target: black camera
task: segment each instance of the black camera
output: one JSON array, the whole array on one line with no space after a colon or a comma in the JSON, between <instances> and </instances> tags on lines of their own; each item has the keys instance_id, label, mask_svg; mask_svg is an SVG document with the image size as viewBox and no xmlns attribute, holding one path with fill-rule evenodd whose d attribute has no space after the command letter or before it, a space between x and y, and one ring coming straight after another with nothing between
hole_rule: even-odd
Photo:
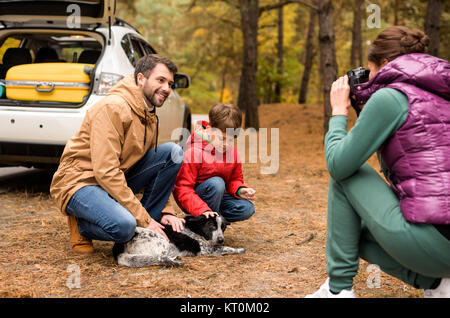
<instances>
[{"instance_id":1,"label":"black camera","mask_svg":"<svg viewBox=\"0 0 450 318\"><path fill-rule=\"evenodd\" d=\"M365 69L361 67L354 69L347 72L347 75L349 79L350 93L350 98L352 106L355 110L358 117L360 112L361 112L361 108L357 105L356 106L356 101L354 95L354 89L355 85L364 83L368 81L369 79L370 70Z\"/></svg>"}]
</instances>

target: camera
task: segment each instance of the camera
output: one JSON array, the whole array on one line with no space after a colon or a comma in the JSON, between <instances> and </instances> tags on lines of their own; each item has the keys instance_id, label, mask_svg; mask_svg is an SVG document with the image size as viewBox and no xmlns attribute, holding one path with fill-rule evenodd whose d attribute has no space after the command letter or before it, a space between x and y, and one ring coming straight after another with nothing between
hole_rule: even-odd
<instances>
[{"instance_id":1,"label":"camera","mask_svg":"<svg viewBox=\"0 0 450 318\"><path fill-rule=\"evenodd\" d=\"M360 112L361 112L361 108L357 105L356 106L356 101L354 95L354 89L355 85L364 83L368 81L369 79L370 70L360 67L355 69L354 69L347 72L347 75L349 79L350 93L350 98L352 106L355 110L358 117Z\"/></svg>"}]
</instances>

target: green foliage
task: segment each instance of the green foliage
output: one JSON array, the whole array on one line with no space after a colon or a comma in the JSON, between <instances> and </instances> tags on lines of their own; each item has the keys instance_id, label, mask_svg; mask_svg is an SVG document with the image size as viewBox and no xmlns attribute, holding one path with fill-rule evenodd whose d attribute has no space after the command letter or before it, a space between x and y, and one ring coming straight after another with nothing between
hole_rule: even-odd
<instances>
[{"instance_id":1,"label":"green foliage","mask_svg":"<svg viewBox=\"0 0 450 318\"><path fill-rule=\"evenodd\" d=\"M137 0L131 1L119 0L118 5L118 16L136 26L144 36L160 54L167 56L176 62L180 71L191 76L191 86L187 89L178 91L194 112L205 112L222 98L224 101L236 103L238 95L242 54L242 33L240 29L240 13L237 7L239 0ZM273 10L262 13L259 20L258 43L258 91L260 103L270 102L273 98L275 82L280 81L282 85L282 103L297 103L301 78L304 70L305 43L309 21L309 7L297 4L289 4L284 7L284 61L283 74L279 75L277 71L277 29L278 11ZM371 42L382 29L393 25L395 17L394 3L398 2L397 19L399 24L423 30L427 1L421 0L385 0L367 1L363 5L362 35L363 39L363 56L367 55L367 50ZM350 65L354 1L350 0L333 0L336 49L339 76L344 75L346 71L360 65ZM323 97L317 38L319 24L316 24L315 49L315 56L310 78L307 103L320 103ZM450 46L448 34L450 33L450 2L445 1L442 8L440 54L442 58L450 59ZM370 2L378 4L381 9L381 28L368 28L366 21L370 13L365 11ZM278 3L279 0L259 0L260 6Z\"/></svg>"},{"instance_id":2,"label":"green foliage","mask_svg":"<svg viewBox=\"0 0 450 318\"><path fill-rule=\"evenodd\" d=\"M257 76L259 87L259 95L261 103L271 103L274 97L274 88L276 83L280 82L282 89L282 102L295 103L298 98L298 94L300 82L300 74L299 72L302 67L298 57L302 55L304 50L303 39L299 38L296 25L299 21L299 15L304 13L307 18L310 11L305 9L303 13L296 10L291 10L298 5L291 5L283 8L284 21L283 26L283 73L279 75L277 66L278 62L277 52L278 34L277 22L278 20L278 10L273 10L263 14L260 19L259 24L260 28L258 36L259 47L258 68L258 72ZM305 23L307 29L308 19L301 19L301 24Z\"/></svg>"}]
</instances>

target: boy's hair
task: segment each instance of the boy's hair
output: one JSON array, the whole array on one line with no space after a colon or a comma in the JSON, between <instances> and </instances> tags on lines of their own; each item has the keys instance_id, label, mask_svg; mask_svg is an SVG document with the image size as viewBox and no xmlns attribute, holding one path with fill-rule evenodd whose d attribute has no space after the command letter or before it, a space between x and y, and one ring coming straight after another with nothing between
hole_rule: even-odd
<instances>
[{"instance_id":1,"label":"boy's hair","mask_svg":"<svg viewBox=\"0 0 450 318\"><path fill-rule=\"evenodd\" d=\"M168 68L170 72L175 75L177 72L177 67L172 61L165 57L155 54L148 54L139 59L134 72L134 76L136 84L138 83L137 78L138 73L142 73L148 79L157 64L164 64Z\"/></svg>"},{"instance_id":2,"label":"boy's hair","mask_svg":"<svg viewBox=\"0 0 450 318\"><path fill-rule=\"evenodd\" d=\"M232 104L227 104L219 103L210 109L208 116L209 116L209 123L213 128L217 128L224 132L226 131L226 128L232 128L236 129L241 127L242 123L242 114L239 108Z\"/></svg>"}]
</instances>

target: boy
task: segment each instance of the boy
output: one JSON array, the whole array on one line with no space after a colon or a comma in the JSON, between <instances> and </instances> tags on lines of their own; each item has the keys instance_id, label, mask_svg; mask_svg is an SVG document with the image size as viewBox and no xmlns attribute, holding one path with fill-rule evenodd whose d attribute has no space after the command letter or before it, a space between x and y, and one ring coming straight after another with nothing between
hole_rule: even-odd
<instances>
[{"instance_id":1,"label":"boy","mask_svg":"<svg viewBox=\"0 0 450 318\"><path fill-rule=\"evenodd\" d=\"M234 136L229 133L241 127L242 117L240 110L232 104L224 104L218 103L209 112L209 121L198 121L195 125L194 130L188 140L182 166L178 174L173 193L175 199L182 210L195 216L203 214L207 217L220 213L229 222L243 221L251 217L255 213L254 205L250 201L254 200L255 190L244 185L243 180L242 168L239 156L233 145Z\"/></svg>"}]
</instances>

